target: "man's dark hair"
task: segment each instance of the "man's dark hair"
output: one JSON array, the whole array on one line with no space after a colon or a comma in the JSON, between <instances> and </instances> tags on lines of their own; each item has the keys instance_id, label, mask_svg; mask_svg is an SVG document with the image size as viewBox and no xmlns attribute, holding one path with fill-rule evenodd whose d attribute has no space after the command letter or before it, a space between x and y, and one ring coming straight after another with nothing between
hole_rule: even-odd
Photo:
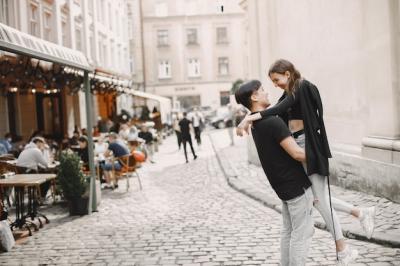
<instances>
[{"instance_id":1,"label":"man's dark hair","mask_svg":"<svg viewBox=\"0 0 400 266\"><path fill-rule=\"evenodd\" d=\"M235 98L237 102L237 103L241 104L250 110L251 108L251 95L261 87L261 82L258 80L252 80L250 81L245 83L241 85L237 91L235 93Z\"/></svg>"},{"instance_id":2,"label":"man's dark hair","mask_svg":"<svg viewBox=\"0 0 400 266\"><path fill-rule=\"evenodd\" d=\"M183 112L183 117L186 117L187 115L187 113L185 112Z\"/></svg>"}]
</instances>

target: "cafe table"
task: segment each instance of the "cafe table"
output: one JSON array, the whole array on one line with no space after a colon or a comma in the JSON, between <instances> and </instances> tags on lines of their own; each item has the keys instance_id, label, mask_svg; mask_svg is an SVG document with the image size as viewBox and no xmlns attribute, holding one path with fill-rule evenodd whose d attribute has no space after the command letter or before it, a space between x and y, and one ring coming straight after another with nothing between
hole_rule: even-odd
<instances>
[{"instance_id":1,"label":"cafe table","mask_svg":"<svg viewBox=\"0 0 400 266\"><path fill-rule=\"evenodd\" d=\"M11 224L11 229L18 227L20 229L24 228L28 229L30 237L32 234L30 227L31 226L37 231L39 229L35 223L33 223L34 219L37 218L41 228L42 226L42 222L39 217L43 217L48 224L49 222L47 217L37 211L38 205L38 199L40 196L40 185L48 181L54 184L56 176L55 174L18 174L9 177L5 179L0 179L0 198L2 198L3 189L9 187L14 187L15 191L16 219ZM27 211L25 214L25 187L28 191L28 202ZM31 221L28 221L27 218L31 218Z\"/></svg>"}]
</instances>

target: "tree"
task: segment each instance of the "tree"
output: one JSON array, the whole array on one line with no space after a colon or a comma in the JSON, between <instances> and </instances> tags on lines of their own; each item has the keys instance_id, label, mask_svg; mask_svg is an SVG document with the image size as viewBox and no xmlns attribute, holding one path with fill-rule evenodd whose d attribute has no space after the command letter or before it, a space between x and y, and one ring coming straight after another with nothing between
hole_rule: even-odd
<instances>
[{"instance_id":1,"label":"tree","mask_svg":"<svg viewBox=\"0 0 400 266\"><path fill-rule=\"evenodd\" d=\"M243 80L239 79L237 79L232 85L231 90L231 94L235 94L235 93L244 82Z\"/></svg>"}]
</instances>

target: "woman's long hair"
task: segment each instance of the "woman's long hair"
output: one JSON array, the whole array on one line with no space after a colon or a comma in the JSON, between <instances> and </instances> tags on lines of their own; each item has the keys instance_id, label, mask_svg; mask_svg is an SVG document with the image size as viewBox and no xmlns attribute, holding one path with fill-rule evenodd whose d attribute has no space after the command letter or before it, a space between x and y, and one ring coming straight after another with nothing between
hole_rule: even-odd
<instances>
[{"instance_id":1,"label":"woman's long hair","mask_svg":"<svg viewBox=\"0 0 400 266\"><path fill-rule=\"evenodd\" d=\"M279 59L272 64L268 72L268 76L269 76L273 73L285 74L286 70L290 72L288 91L289 94L293 94L293 92L295 92L299 85L301 80L301 75L300 73L295 67L292 63L287 60L283 59Z\"/></svg>"}]
</instances>

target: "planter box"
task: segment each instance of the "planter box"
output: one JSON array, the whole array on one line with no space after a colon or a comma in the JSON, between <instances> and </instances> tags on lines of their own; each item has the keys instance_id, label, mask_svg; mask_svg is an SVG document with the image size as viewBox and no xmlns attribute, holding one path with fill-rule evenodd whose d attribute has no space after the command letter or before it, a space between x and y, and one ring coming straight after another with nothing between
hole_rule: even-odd
<instances>
[{"instance_id":1,"label":"planter box","mask_svg":"<svg viewBox=\"0 0 400 266\"><path fill-rule=\"evenodd\" d=\"M85 198L81 197L79 198L74 198L69 200L69 212L71 216L76 215L84 215L88 214L88 206L89 198Z\"/></svg>"}]
</instances>

